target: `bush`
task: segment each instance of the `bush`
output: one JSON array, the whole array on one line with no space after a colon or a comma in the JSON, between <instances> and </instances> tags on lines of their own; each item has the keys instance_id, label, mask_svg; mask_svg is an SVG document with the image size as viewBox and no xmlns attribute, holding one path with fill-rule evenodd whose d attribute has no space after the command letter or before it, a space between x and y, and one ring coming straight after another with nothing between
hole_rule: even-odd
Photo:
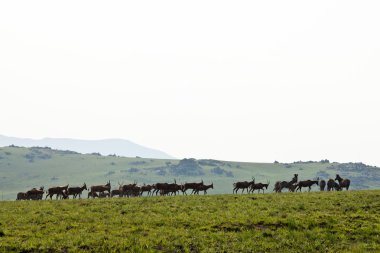
<instances>
[{"instance_id":1,"label":"bush","mask_svg":"<svg viewBox=\"0 0 380 253\"><path fill-rule=\"evenodd\" d=\"M193 176L198 176L203 175L205 174L203 169L198 163L196 159L191 158L189 159L184 159L180 161L178 165L172 165L170 168L170 172L175 175L178 176L178 175Z\"/></svg>"}]
</instances>

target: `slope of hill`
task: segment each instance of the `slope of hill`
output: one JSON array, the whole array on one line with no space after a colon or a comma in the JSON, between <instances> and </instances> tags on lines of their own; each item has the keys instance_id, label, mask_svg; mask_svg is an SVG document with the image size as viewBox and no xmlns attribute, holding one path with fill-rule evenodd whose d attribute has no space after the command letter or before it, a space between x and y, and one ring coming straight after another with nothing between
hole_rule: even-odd
<instances>
[{"instance_id":1,"label":"slope of hill","mask_svg":"<svg viewBox=\"0 0 380 253\"><path fill-rule=\"evenodd\" d=\"M61 150L70 150L85 154L86 153L91 153L96 152L105 155L114 154L127 157L136 157L136 156L149 158L168 159L172 159L175 158L161 151L141 146L127 140L119 139L90 140L83 140L63 138L46 138L37 140L33 139L8 137L0 135L0 146L7 146L11 145L27 147L49 147Z\"/></svg>"},{"instance_id":2,"label":"slope of hill","mask_svg":"<svg viewBox=\"0 0 380 253\"><path fill-rule=\"evenodd\" d=\"M184 160L164 159L130 158L111 155L103 156L97 153L89 154L81 154L71 151L63 151L38 147L28 148L12 146L0 148L0 194L3 199L15 199L17 192L28 190L33 187L45 186L45 188L56 185L80 185L86 182L88 186L104 183L110 179L112 188L118 188L118 183L128 183L136 181L140 184L151 184L159 182L171 182L175 180L179 183L190 182L194 181L198 182L202 180L207 184L214 183L214 189L209 190L209 194L232 193L232 182L250 180L254 176L257 182L265 182L270 181L269 192L273 189L274 182L278 180L290 180L295 173L299 174L299 180L314 179L318 177L322 179L334 178L337 173L344 177L351 178L351 189L373 189L380 188L380 168L368 166L361 163L351 163L343 164L324 161L318 162L297 162L288 164L276 163L251 163L210 160L182 159ZM316 185L312 189L317 190Z\"/></svg>"}]
</instances>

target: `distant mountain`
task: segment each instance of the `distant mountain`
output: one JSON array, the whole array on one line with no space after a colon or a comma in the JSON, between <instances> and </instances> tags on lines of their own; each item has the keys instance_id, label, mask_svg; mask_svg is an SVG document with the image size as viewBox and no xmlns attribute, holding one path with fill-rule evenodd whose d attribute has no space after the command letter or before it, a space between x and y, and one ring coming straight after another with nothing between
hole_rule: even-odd
<instances>
[{"instance_id":1,"label":"distant mountain","mask_svg":"<svg viewBox=\"0 0 380 253\"><path fill-rule=\"evenodd\" d=\"M21 138L9 137L0 135L0 146L2 147L12 145L26 147L50 147L54 149L75 151L81 153L99 153L103 155L112 155L114 154L119 156L132 157L156 158L161 159L172 159L175 158L161 151L149 148L139 145L127 140L119 139L90 140L86 140L63 138L51 138L37 139Z\"/></svg>"}]
</instances>

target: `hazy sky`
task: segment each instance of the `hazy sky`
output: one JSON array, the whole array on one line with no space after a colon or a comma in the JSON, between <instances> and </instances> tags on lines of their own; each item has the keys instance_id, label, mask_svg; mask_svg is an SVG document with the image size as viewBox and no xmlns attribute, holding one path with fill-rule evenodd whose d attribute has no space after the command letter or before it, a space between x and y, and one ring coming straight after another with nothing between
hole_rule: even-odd
<instances>
[{"instance_id":1,"label":"hazy sky","mask_svg":"<svg viewBox=\"0 0 380 253\"><path fill-rule=\"evenodd\" d=\"M35 138L50 137L66 137L88 139L124 138L146 146L162 150L178 158L190 157L263 162L329 159L334 162L359 161L380 166L380 98L380 1L219 1L77 1L0 1L0 102L1 114L0 135Z\"/></svg>"}]
</instances>

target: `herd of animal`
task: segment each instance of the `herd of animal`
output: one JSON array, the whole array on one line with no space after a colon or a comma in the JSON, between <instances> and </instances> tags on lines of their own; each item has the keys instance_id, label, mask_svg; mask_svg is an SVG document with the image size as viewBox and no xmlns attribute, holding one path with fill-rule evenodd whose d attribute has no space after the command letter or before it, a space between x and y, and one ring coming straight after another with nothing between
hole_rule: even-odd
<instances>
[{"instance_id":1,"label":"herd of animal","mask_svg":"<svg viewBox=\"0 0 380 253\"><path fill-rule=\"evenodd\" d=\"M326 184L326 180L312 180L298 181L298 174L294 174L293 178L289 181L278 181L275 183L273 191L280 193L284 189L288 189L289 192L293 192L302 191L302 188L309 188L309 192L311 190L311 186L316 185L320 187L320 191L324 191L325 189L328 191L334 191L332 190L340 191L345 188L348 190L350 185L350 180L341 178L338 173L335 179L329 179ZM264 189L268 189L270 182L265 183L256 183L254 178L252 178L252 181L237 182L233 184L233 193L237 193L241 189L243 194L246 189L246 193L253 193L256 189L260 193L261 190L264 194Z\"/></svg>"},{"instance_id":2,"label":"herd of animal","mask_svg":"<svg viewBox=\"0 0 380 253\"><path fill-rule=\"evenodd\" d=\"M120 197L134 197L143 196L144 192L148 196L159 195L177 195L180 191L185 195L190 189L192 194L198 194L203 191L204 194L207 194L207 190L213 189L213 183L208 185L204 184L203 180L199 183L191 183L177 184L174 179L174 183L158 183L151 185L145 185L138 186L136 182L132 184L119 184L118 189L111 190L111 184L109 180L105 185L95 185L88 188L85 182L81 187L69 187L69 185L63 186L50 187L46 192L42 186L38 189L34 188L26 192L18 192L16 200L39 200L43 199L43 195L46 194L45 198L46 200L49 196L51 200L53 196L56 195L56 199L68 199L71 195L74 199L78 197L81 198L81 195L84 190L88 190L87 198L99 198L119 196Z\"/></svg>"},{"instance_id":3,"label":"herd of animal","mask_svg":"<svg viewBox=\"0 0 380 253\"><path fill-rule=\"evenodd\" d=\"M43 195L46 194L45 199L50 198L50 200L55 194L57 199L67 199L71 196L74 198L81 198L81 195L84 190L88 190L87 198L99 198L119 196L120 197L134 197L143 196L144 192L148 196L159 195L176 195L181 192L187 195L188 190L191 190L190 194L198 194L203 191L204 194L207 194L207 190L214 189L213 184L205 185L202 181L198 183L191 183L177 184L174 179L174 183L158 183L150 185L145 185L138 186L136 182L132 184L119 184L118 189L111 190L111 184L109 180L105 185L95 185L88 188L85 183L80 187L69 187L69 185L63 186L50 187L46 192L42 186L38 189L34 188L26 192L18 192L16 200L39 200L43 199ZM341 178L337 173L335 180L330 178L327 182L324 180L312 180L298 181L298 174L294 174L293 178L289 181L278 181L275 183L273 191L280 193L284 189L288 189L289 192L293 192L302 191L302 188L309 188L309 192L314 184L320 187L320 191L334 191L332 190L340 191L345 188L348 191L350 184L350 180ZM270 183L269 181L265 183L256 183L254 177L251 181L233 182L233 193L237 193L241 189L243 194L246 189L246 193L252 193L256 190L260 193L267 189Z\"/></svg>"}]
</instances>

